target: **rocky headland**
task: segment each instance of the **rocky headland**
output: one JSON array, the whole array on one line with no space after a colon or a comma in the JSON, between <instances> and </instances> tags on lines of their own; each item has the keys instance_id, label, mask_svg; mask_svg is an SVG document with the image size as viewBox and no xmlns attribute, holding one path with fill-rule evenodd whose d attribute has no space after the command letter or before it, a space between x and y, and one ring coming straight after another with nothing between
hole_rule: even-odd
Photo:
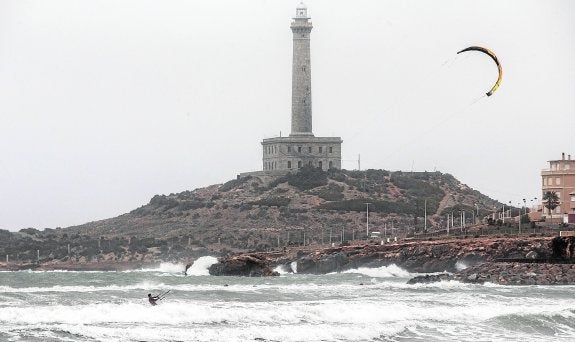
<instances>
[{"instance_id":1,"label":"rocky headland","mask_svg":"<svg viewBox=\"0 0 575 342\"><path fill-rule=\"evenodd\" d=\"M509 283L573 283L565 260L554 256L552 242L557 230L542 226L523 215L524 226L521 237L516 236L522 230L514 223L495 219L494 208L500 208L502 204L461 183L451 175L438 172L407 172L379 170L353 171L304 168L293 174L277 175L263 173L238 178L224 183L175 194L153 196L149 203L117 217L66 228L26 228L14 233L0 229L0 270L34 269L39 270L120 270L151 267L162 262L187 264L203 256L220 257L220 262L211 268L212 275L272 276L276 267L301 273L323 274L359 267L376 267L395 264L411 272L425 273L427 278L414 281L431 281L437 278L453 277L461 281ZM572 243L568 241L559 247L572 255ZM369 233L367 230L366 203L369 203ZM520 212L519 208L511 208L510 213L514 217ZM520 272L526 276L515 277Z\"/></svg>"},{"instance_id":2,"label":"rocky headland","mask_svg":"<svg viewBox=\"0 0 575 342\"><path fill-rule=\"evenodd\" d=\"M574 238L544 237L530 237L526 238L475 238L432 241L420 241L392 244L368 244L352 246L332 247L314 250L298 249L291 250L287 249L282 253L250 253L220 258L219 262L210 268L210 275L261 276L275 275L274 269L281 267L286 271L301 273L322 274L360 267L378 267L394 264L408 271L418 273L433 273L412 278L409 283L422 283L446 280L455 280L464 282L481 283L488 282L506 285L530 285L575 284L575 269L571 256L575 242Z\"/></svg>"}]
</instances>

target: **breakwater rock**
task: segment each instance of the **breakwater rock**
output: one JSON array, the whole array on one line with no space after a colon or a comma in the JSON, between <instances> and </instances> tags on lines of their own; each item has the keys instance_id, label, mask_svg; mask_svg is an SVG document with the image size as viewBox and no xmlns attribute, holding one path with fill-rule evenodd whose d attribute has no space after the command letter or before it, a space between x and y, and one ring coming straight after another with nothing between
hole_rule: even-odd
<instances>
[{"instance_id":1,"label":"breakwater rock","mask_svg":"<svg viewBox=\"0 0 575 342\"><path fill-rule=\"evenodd\" d=\"M407 284L429 283L452 280L467 283L483 284L484 283L492 283L502 285L571 285L575 284L575 264L551 263L502 262L488 262L476 265L452 274L446 273L417 276L409 280Z\"/></svg>"},{"instance_id":2,"label":"breakwater rock","mask_svg":"<svg viewBox=\"0 0 575 342\"><path fill-rule=\"evenodd\" d=\"M471 283L483 283L488 282L503 285L570 285L575 284L575 264L551 263L535 263L513 262L489 262L471 267L454 274L454 279L462 282Z\"/></svg>"},{"instance_id":3,"label":"breakwater rock","mask_svg":"<svg viewBox=\"0 0 575 342\"><path fill-rule=\"evenodd\" d=\"M214 264L209 267L209 273L212 275L248 276L276 276L280 274L271 270L269 259L267 256L259 254L245 254L226 258L218 263Z\"/></svg>"},{"instance_id":4,"label":"breakwater rock","mask_svg":"<svg viewBox=\"0 0 575 342\"><path fill-rule=\"evenodd\" d=\"M408 271L421 273L444 272L455 273L463 268L500 259L521 259L529 256L533 258L551 258L553 254L551 243L552 237L511 237L507 238L482 238L448 239L429 241L418 241L388 244L365 244L348 246L287 249L283 251L270 253L252 253L220 258L218 263L210 267L210 275L241 275L246 276L267 275L277 266L283 267L287 272L291 271L299 273L322 274L361 267L379 267L394 264Z\"/></svg>"}]
</instances>

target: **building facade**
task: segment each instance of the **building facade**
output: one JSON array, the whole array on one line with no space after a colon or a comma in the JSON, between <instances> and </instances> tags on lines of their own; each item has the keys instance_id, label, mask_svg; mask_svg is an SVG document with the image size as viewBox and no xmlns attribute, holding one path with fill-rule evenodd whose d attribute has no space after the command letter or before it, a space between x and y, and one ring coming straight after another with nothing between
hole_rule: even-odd
<instances>
[{"instance_id":1,"label":"building facade","mask_svg":"<svg viewBox=\"0 0 575 342\"><path fill-rule=\"evenodd\" d=\"M331 168L341 169L341 145L343 141L340 137L315 137L312 131L311 67L310 36L313 26L307 13L307 8L302 2L296 9L296 14L290 26L293 34L292 86L291 134L287 137L278 137L265 139L261 142L263 150L263 171L281 171L285 172L295 170L307 165L327 170Z\"/></svg>"},{"instance_id":2,"label":"building facade","mask_svg":"<svg viewBox=\"0 0 575 342\"><path fill-rule=\"evenodd\" d=\"M556 192L561 203L552 213L545 207L545 203L542 203L543 207L543 215L548 221L551 217L554 222L575 223L575 160L572 160L570 155L566 158L564 152L561 159L549 161L549 169L542 170L541 174L542 178L542 194L548 191Z\"/></svg>"}]
</instances>

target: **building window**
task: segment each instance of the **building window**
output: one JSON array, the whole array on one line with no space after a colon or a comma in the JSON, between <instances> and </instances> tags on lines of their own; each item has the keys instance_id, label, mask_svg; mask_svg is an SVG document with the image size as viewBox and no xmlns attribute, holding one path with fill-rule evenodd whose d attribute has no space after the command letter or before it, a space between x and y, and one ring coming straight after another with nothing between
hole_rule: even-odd
<instances>
[{"instance_id":1,"label":"building window","mask_svg":"<svg viewBox=\"0 0 575 342\"><path fill-rule=\"evenodd\" d=\"M556 179L555 177L555 183L556 185L560 185L561 184L561 180L558 176Z\"/></svg>"},{"instance_id":2,"label":"building window","mask_svg":"<svg viewBox=\"0 0 575 342\"><path fill-rule=\"evenodd\" d=\"M332 161L329 161L329 167L330 169L334 166L333 165Z\"/></svg>"},{"instance_id":3,"label":"building window","mask_svg":"<svg viewBox=\"0 0 575 342\"><path fill-rule=\"evenodd\" d=\"M312 153L312 148L310 145L308 148L308 153Z\"/></svg>"},{"instance_id":4,"label":"building window","mask_svg":"<svg viewBox=\"0 0 575 342\"><path fill-rule=\"evenodd\" d=\"M287 151L288 153L291 152L291 146L287 146Z\"/></svg>"},{"instance_id":5,"label":"building window","mask_svg":"<svg viewBox=\"0 0 575 342\"><path fill-rule=\"evenodd\" d=\"M298 146L298 153L301 153L302 147L300 146Z\"/></svg>"},{"instance_id":6,"label":"building window","mask_svg":"<svg viewBox=\"0 0 575 342\"><path fill-rule=\"evenodd\" d=\"M321 145L319 148L319 153L322 153L323 148Z\"/></svg>"},{"instance_id":7,"label":"building window","mask_svg":"<svg viewBox=\"0 0 575 342\"><path fill-rule=\"evenodd\" d=\"M333 148L331 147L329 147L329 153L333 153Z\"/></svg>"},{"instance_id":8,"label":"building window","mask_svg":"<svg viewBox=\"0 0 575 342\"><path fill-rule=\"evenodd\" d=\"M298 168L301 168L302 166L302 162L300 161L298 161Z\"/></svg>"},{"instance_id":9,"label":"building window","mask_svg":"<svg viewBox=\"0 0 575 342\"><path fill-rule=\"evenodd\" d=\"M309 160L308 165L311 166L313 165L311 160L310 162Z\"/></svg>"},{"instance_id":10,"label":"building window","mask_svg":"<svg viewBox=\"0 0 575 342\"><path fill-rule=\"evenodd\" d=\"M564 169L566 170L570 170L571 168L571 164L567 163L566 165L565 163Z\"/></svg>"},{"instance_id":11,"label":"building window","mask_svg":"<svg viewBox=\"0 0 575 342\"><path fill-rule=\"evenodd\" d=\"M318 163L318 167L321 169L323 169L322 165L322 161L319 161Z\"/></svg>"},{"instance_id":12,"label":"building window","mask_svg":"<svg viewBox=\"0 0 575 342\"><path fill-rule=\"evenodd\" d=\"M287 168L290 169L291 169L291 161L287 161Z\"/></svg>"},{"instance_id":13,"label":"building window","mask_svg":"<svg viewBox=\"0 0 575 342\"><path fill-rule=\"evenodd\" d=\"M574 202L575 202L575 195L571 195L570 198L571 201Z\"/></svg>"}]
</instances>

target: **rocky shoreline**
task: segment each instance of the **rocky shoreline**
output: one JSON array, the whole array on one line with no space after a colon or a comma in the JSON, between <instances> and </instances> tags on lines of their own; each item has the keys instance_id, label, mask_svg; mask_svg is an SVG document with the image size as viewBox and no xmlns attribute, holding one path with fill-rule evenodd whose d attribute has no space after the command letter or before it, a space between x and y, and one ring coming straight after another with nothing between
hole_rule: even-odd
<instances>
[{"instance_id":1,"label":"rocky shoreline","mask_svg":"<svg viewBox=\"0 0 575 342\"><path fill-rule=\"evenodd\" d=\"M374 268L393 264L413 273L427 273L409 280L410 284L452 280L468 283L492 283L504 285L575 285L575 264L573 258L575 246L575 238L545 237L505 237L501 238L457 238L428 241L411 241L386 244L358 244L347 246L313 246L286 248L280 251L236 254L219 258L217 263L209 268L210 275L219 276L269 276L280 275L275 271L279 266L283 271L309 274L324 274L362 267ZM0 263L0 271L34 270L39 271L66 270L71 271L120 271L158 267L162 261L155 260L111 261L93 262L60 262L20 264ZM182 263L189 263L191 260L178 260Z\"/></svg>"},{"instance_id":2,"label":"rocky shoreline","mask_svg":"<svg viewBox=\"0 0 575 342\"><path fill-rule=\"evenodd\" d=\"M425 283L437 281L453 280L471 283L482 283L487 282L505 285L575 285L575 267L571 259L575 239L554 237L531 237L527 238L478 238L425 241L380 245L367 244L363 245L335 247L311 250L302 249L280 253L256 253L244 254L222 258L209 269L211 275L260 276L276 275L275 268L280 266L285 270L299 273L322 274L360 267L379 267L394 264L410 272L423 273L441 273L416 277L408 283ZM292 265L297 265L295 270Z\"/></svg>"}]
</instances>

